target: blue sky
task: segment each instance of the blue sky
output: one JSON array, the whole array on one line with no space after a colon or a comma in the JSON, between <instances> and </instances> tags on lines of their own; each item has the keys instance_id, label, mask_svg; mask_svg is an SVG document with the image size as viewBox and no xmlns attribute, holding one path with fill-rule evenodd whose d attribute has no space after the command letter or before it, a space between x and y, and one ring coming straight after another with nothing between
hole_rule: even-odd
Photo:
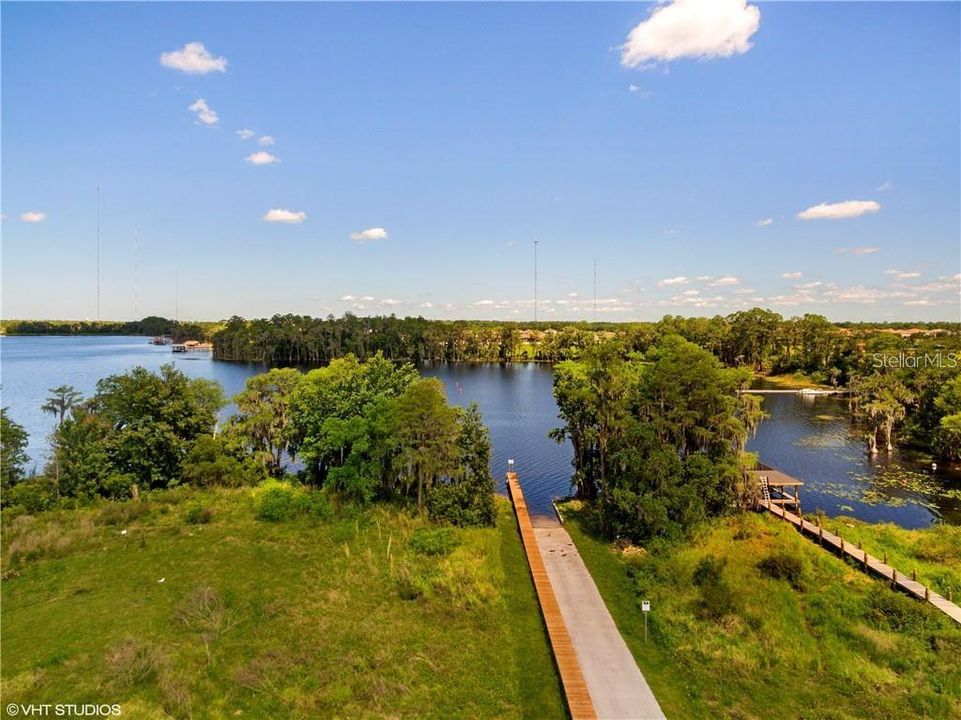
<instances>
[{"instance_id":1,"label":"blue sky","mask_svg":"<svg viewBox=\"0 0 961 720\"><path fill-rule=\"evenodd\" d=\"M959 3L755 3L715 0L708 19L703 0L678 0L665 4L98 4L2 3L2 317L95 318L95 187L101 186L101 317L125 319L154 314L199 319L292 313L422 314L427 317L530 319L533 315L533 239L539 238L539 318L593 318L593 262L597 258L597 319L657 319L665 314L712 315L758 305L789 315L816 312L834 319L961 319L961 59Z\"/></svg>"}]
</instances>

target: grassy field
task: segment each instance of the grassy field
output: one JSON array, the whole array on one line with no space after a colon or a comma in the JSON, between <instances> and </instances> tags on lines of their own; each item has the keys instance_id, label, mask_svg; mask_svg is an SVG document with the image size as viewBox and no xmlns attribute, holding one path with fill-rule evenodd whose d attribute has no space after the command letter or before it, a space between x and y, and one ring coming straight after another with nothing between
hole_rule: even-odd
<instances>
[{"instance_id":1,"label":"grassy field","mask_svg":"<svg viewBox=\"0 0 961 720\"><path fill-rule=\"evenodd\" d=\"M921 530L908 530L890 523L867 523L851 518L839 517L825 520L825 528L834 531L840 531L845 540L854 543L861 542L866 551L879 558L887 557L888 561L901 572L909 575L916 570L917 579L937 592L946 596L950 590L955 601L961 603L961 526L941 525Z\"/></svg>"},{"instance_id":2,"label":"grassy field","mask_svg":"<svg viewBox=\"0 0 961 720\"><path fill-rule=\"evenodd\" d=\"M2 637L3 703L89 702L122 704L124 718L367 718L564 718L566 710L510 507L502 500L496 529L438 530L407 510L389 507L336 510L333 519L298 518L276 523L255 519L249 490L202 492L186 490L153 495L150 499L10 520L3 528Z\"/></svg>"},{"instance_id":3,"label":"grassy field","mask_svg":"<svg viewBox=\"0 0 961 720\"><path fill-rule=\"evenodd\" d=\"M804 539L784 523L753 514L716 521L683 546L617 549L591 532L590 512L574 503L566 506L567 526L615 620L669 718L818 719L961 718L961 628L936 611L891 590ZM645 644L640 600L651 600L649 639ZM952 554L955 564L961 554L961 545L953 544Z\"/></svg>"}]
</instances>

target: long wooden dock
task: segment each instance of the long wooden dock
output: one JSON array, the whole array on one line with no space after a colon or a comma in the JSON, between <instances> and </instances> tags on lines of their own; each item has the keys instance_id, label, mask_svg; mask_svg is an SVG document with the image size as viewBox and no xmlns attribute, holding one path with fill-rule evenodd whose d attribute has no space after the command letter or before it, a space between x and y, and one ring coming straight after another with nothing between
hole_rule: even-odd
<instances>
[{"instance_id":1,"label":"long wooden dock","mask_svg":"<svg viewBox=\"0 0 961 720\"><path fill-rule=\"evenodd\" d=\"M819 543L834 549L843 555L854 559L865 572L872 572L913 597L931 604L961 625L961 607L900 572L839 535L825 530L822 525L813 523L796 514L789 511L781 504L769 500L761 499L757 505L793 525Z\"/></svg>"},{"instance_id":2,"label":"long wooden dock","mask_svg":"<svg viewBox=\"0 0 961 720\"><path fill-rule=\"evenodd\" d=\"M559 673L572 720L596 720L597 716L569 633L563 618L540 552L528 511L516 474L510 471L507 475L507 488L514 507L519 529Z\"/></svg>"}]
</instances>

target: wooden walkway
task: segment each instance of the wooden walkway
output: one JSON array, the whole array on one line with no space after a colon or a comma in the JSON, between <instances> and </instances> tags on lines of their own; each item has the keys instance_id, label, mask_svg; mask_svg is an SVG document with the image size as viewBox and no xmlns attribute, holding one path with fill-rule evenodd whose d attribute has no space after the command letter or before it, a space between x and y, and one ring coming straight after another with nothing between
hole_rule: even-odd
<instances>
[{"instance_id":1,"label":"wooden walkway","mask_svg":"<svg viewBox=\"0 0 961 720\"><path fill-rule=\"evenodd\" d=\"M853 558L865 572L872 572L882 577L901 590L918 599L929 603L961 625L961 607L900 572L838 535L825 530L822 525L812 523L789 511L782 505L766 500L762 500L757 504L776 516L790 523L824 546L832 547L843 555Z\"/></svg>"},{"instance_id":2,"label":"wooden walkway","mask_svg":"<svg viewBox=\"0 0 961 720\"><path fill-rule=\"evenodd\" d=\"M507 488L514 507L521 536L558 670L560 675L572 720L596 720L597 716L570 636L564 621L541 555L527 508L516 474L510 471L507 477Z\"/></svg>"}]
</instances>

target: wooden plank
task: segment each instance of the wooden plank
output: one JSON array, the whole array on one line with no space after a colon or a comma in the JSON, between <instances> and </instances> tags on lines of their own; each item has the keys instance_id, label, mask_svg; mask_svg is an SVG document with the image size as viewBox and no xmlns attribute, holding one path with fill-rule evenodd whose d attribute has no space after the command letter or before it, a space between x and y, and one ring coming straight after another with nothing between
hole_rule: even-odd
<instances>
[{"instance_id":1,"label":"wooden plank","mask_svg":"<svg viewBox=\"0 0 961 720\"><path fill-rule=\"evenodd\" d=\"M596 720L597 716L578 660L569 633L565 624L537 544L533 528L516 473L510 471L507 475L508 492L514 507L519 529L553 652L564 690L567 703L572 720Z\"/></svg>"},{"instance_id":2,"label":"wooden plank","mask_svg":"<svg viewBox=\"0 0 961 720\"><path fill-rule=\"evenodd\" d=\"M927 602L961 625L961 607L904 574L861 549L855 543L845 540L840 536L804 519L772 501L761 500L758 505L780 518L799 528L803 534L807 534L823 544L827 544L853 559L866 571L870 571L890 582L900 589L920 600Z\"/></svg>"}]
</instances>

